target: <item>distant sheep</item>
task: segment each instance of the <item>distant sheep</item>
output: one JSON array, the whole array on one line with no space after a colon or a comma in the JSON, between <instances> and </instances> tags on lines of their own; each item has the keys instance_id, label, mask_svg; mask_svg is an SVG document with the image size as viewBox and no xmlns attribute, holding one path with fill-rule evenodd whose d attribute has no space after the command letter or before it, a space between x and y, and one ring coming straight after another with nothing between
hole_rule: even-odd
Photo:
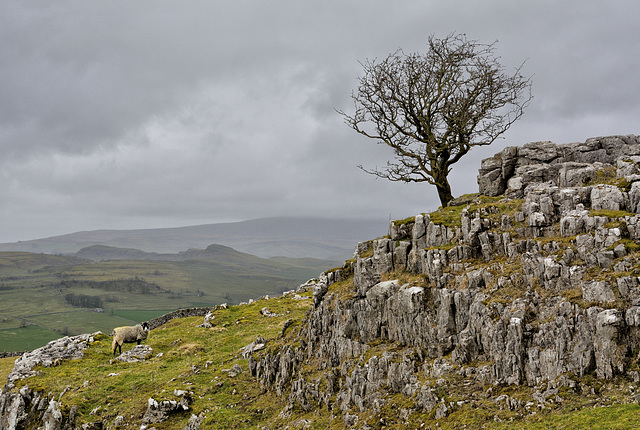
<instances>
[{"instance_id":1,"label":"distant sheep","mask_svg":"<svg viewBox=\"0 0 640 430\"><path fill-rule=\"evenodd\" d=\"M118 327L114 329L112 334L113 336L112 348L114 356L116 353L116 349L119 349L119 353L122 353L121 349L122 343L131 343L136 342L139 346L142 340L148 338L149 328L147 322L133 326L128 326Z\"/></svg>"}]
</instances>

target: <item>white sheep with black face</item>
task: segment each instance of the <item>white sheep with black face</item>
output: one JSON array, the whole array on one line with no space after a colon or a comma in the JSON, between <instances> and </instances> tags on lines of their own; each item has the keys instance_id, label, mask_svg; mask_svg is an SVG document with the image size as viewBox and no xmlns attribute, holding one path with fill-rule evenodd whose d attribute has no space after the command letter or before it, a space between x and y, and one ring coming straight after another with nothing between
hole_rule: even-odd
<instances>
[{"instance_id":1,"label":"white sheep with black face","mask_svg":"<svg viewBox=\"0 0 640 430\"><path fill-rule=\"evenodd\" d=\"M146 322L132 326L115 327L112 334L113 336L112 348L114 356L116 353L116 349L119 349L119 353L122 353L121 349L122 343L132 343L136 342L140 346L141 341L147 338L149 333L149 326Z\"/></svg>"}]
</instances>

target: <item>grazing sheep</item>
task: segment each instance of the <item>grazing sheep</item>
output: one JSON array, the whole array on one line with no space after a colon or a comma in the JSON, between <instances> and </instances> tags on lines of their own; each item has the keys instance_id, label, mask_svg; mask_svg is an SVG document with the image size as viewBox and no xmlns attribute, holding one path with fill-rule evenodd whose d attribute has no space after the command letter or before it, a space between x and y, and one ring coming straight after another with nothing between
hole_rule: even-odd
<instances>
[{"instance_id":1,"label":"grazing sheep","mask_svg":"<svg viewBox=\"0 0 640 430\"><path fill-rule=\"evenodd\" d=\"M118 327L113 330L113 340L112 344L113 354L116 355L116 349L119 349L119 353L122 353L121 348L123 343L131 343L136 342L139 346L142 340L148 338L149 328L147 322L133 326L128 326Z\"/></svg>"}]
</instances>

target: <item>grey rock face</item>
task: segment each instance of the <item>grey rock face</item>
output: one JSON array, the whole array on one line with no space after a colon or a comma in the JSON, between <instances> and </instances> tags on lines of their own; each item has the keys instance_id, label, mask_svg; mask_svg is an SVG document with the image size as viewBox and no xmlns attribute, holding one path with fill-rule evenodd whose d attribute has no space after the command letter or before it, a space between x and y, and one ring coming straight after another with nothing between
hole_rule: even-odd
<instances>
[{"instance_id":1,"label":"grey rock face","mask_svg":"<svg viewBox=\"0 0 640 430\"><path fill-rule=\"evenodd\" d=\"M625 201L622 193L618 187L611 185L600 185L592 187L591 191L591 205L594 210L621 210L625 208Z\"/></svg>"},{"instance_id":2,"label":"grey rock face","mask_svg":"<svg viewBox=\"0 0 640 430\"><path fill-rule=\"evenodd\" d=\"M636 157L640 156L640 136L628 135L630 136L614 136L589 139L585 142L557 145L551 142L537 142L525 144L521 147L508 147L493 157L482 161L478 177L479 193L490 196L497 196L506 192L509 183L509 193L515 197L522 197L522 190L530 183L550 182L555 185L564 187L583 186L594 177L595 169L589 166L598 163L618 167L620 178L638 173Z\"/></svg>"},{"instance_id":3,"label":"grey rock face","mask_svg":"<svg viewBox=\"0 0 640 430\"><path fill-rule=\"evenodd\" d=\"M623 157L624 158L618 158L616 162L617 172L617 177L622 178L640 174L640 156L634 155Z\"/></svg>"},{"instance_id":4,"label":"grey rock face","mask_svg":"<svg viewBox=\"0 0 640 430\"><path fill-rule=\"evenodd\" d=\"M640 282L639 278L630 276L626 276L617 278L617 287L621 297L628 301L635 306L640 304Z\"/></svg>"},{"instance_id":5,"label":"grey rock face","mask_svg":"<svg viewBox=\"0 0 640 430\"><path fill-rule=\"evenodd\" d=\"M558 173L558 185L561 187L577 187L586 185L596 179L597 175L597 170L593 165L584 163L566 162L568 163L563 163Z\"/></svg>"},{"instance_id":6,"label":"grey rock face","mask_svg":"<svg viewBox=\"0 0 640 430\"><path fill-rule=\"evenodd\" d=\"M60 409L60 405L56 400L51 400L44 414L43 418L44 430L57 430L61 429L62 419L62 413Z\"/></svg>"},{"instance_id":7,"label":"grey rock face","mask_svg":"<svg viewBox=\"0 0 640 430\"><path fill-rule=\"evenodd\" d=\"M94 341L94 337L102 333L98 332L93 334L87 334L70 337L64 337L50 342L45 346L24 354L16 360L13 371L8 375L5 389L0 394L0 428L11 430L25 427L29 424L33 425L34 421L43 428L48 429L74 428L75 412L77 408L72 407L67 417L63 416L60 402L37 392L32 392L28 385L23 387L18 393L14 392L15 384L17 380L35 376L34 366L40 365L47 367L57 366L62 360L71 360L83 358L85 348Z\"/></svg>"},{"instance_id":8,"label":"grey rock face","mask_svg":"<svg viewBox=\"0 0 640 430\"><path fill-rule=\"evenodd\" d=\"M636 181L632 183L631 188L628 194L629 200L629 210L636 213L640 212L640 181Z\"/></svg>"},{"instance_id":9,"label":"grey rock face","mask_svg":"<svg viewBox=\"0 0 640 430\"><path fill-rule=\"evenodd\" d=\"M583 298L586 302L590 302L605 303L613 302L615 298L613 291L605 281L593 281L589 282L584 282L582 286L582 290Z\"/></svg>"},{"instance_id":10,"label":"grey rock face","mask_svg":"<svg viewBox=\"0 0 640 430\"><path fill-rule=\"evenodd\" d=\"M359 411L379 409L383 393L399 393L413 400L415 407L445 417L454 406L437 397L434 386L418 382L428 377L437 384L438 378L453 374L464 375L471 382L485 384L521 384L533 387L546 383L548 388L531 394L533 400L544 403L549 396L557 396L559 386L576 384L565 375L583 376L591 373L602 380L627 375L633 349L640 347L640 279L634 276L618 276L615 282L589 278L595 269L627 271L637 263L629 259L623 239L640 240L640 215L593 216L592 210L636 212L640 204L639 171L640 137L618 136L565 145L539 142L504 150L482 163L478 180L482 194L523 198L521 212L492 218L487 208L479 210L463 209L459 227L436 225L427 214L416 216L413 222L391 223L389 237L358 246L353 271L353 291L348 299L320 293L300 334L300 347L284 346L279 353L250 358L250 370L266 388L274 389L305 409L322 404L351 417ZM617 169L617 177L629 178L630 188L594 184L603 169ZM318 365L323 374L318 380L306 380L299 366L309 359ZM421 282L380 281L387 273L409 273L425 280ZM521 401L507 398L495 400L509 408L522 408ZM371 352L379 344L395 346L393 352ZM496 291L511 298L495 300Z\"/></svg>"},{"instance_id":11,"label":"grey rock face","mask_svg":"<svg viewBox=\"0 0 640 430\"><path fill-rule=\"evenodd\" d=\"M22 394L4 393L0 397L0 409L1 415L0 424L0 428L11 430L16 429L20 423L26 419L25 408L25 401Z\"/></svg>"},{"instance_id":12,"label":"grey rock face","mask_svg":"<svg viewBox=\"0 0 640 430\"><path fill-rule=\"evenodd\" d=\"M198 415L197 416L193 414L189 420L188 425L183 429L186 430L196 430L200 429L202 423L205 417L203 413L202 413Z\"/></svg>"},{"instance_id":13,"label":"grey rock face","mask_svg":"<svg viewBox=\"0 0 640 430\"><path fill-rule=\"evenodd\" d=\"M261 336L257 336L259 337L253 342L247 345L241 349L241 353L244 359L248 359L253 353L261 350L265 348L266 343L265 339Z\"/></svg>"}]
</instances>

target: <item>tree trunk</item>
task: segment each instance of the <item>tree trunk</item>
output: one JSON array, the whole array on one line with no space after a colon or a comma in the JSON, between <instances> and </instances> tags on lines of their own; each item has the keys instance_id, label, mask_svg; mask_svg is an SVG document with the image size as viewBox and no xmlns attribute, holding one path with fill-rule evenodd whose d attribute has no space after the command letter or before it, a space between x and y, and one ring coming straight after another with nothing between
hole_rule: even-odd
<instances>
[{"instance_id":1,"label":"tree trunk","mask_svg":"<svg viewBox=\"0 0 640 430\"><path fill-rule=\"evenodd\" d=\"M448 181L447 174L446 160L448 159L448 154L438 154L436 158L431 160L432 177L439 196L442 208L448 207L449 203L453 199L450 185Z\"/></svg>"},{"instance_id":2,"label":"tree trunk","mask_svg":"<svg viewBox=\"0 0 640 430\"><path fill-rule=\"evenodd\" d=\"M436 185L442 208L448 207L450 201L454 199L451 192L451 188L446 178Z\"/></svg>"}]
</instances>

